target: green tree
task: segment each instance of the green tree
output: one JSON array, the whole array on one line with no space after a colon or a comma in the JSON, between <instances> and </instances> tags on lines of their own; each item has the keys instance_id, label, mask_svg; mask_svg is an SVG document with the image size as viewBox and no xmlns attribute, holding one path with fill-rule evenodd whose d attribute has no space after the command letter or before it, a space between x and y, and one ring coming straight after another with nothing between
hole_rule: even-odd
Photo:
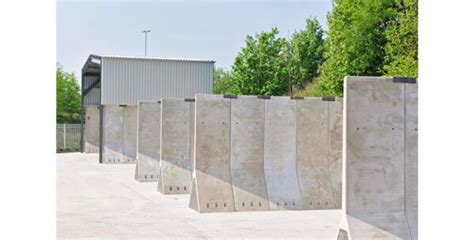
<instances>
[{"instance_id":1,"label":"green tree","mask_svg":"<svg viewBox=\"0 0 474 240\"><path fill-rule=\"evenodd\" d=\"M290 43L290 49L289 72L292 86L297 90L303 89L307 83L320 74L321 66L324 61L324 48L323 31L319 23L316 18L308 18L306 21L306 28L293 34Z\"/></svg>"},{"instance_id":2,"label":"green tree","mask_svg":"<svg viewBox=\"0 0 474 240\"><path fill-rule=\"evenodd\" d=\"M79 116L81 107L81 99L79 86L77 82L76 78L74 74L63 71L62 67L58 64L56 71L56 106L57 120L60 121L71 122L75 122L79 120Z\"/></svg>"},{"instance_id":3,"label":"green tree","mask_svg":"<svg viewBox=\"0 0 474 240\"><path fill-rule=\"evenodd\" d=\"M239 89L238 91L237 86L233 80L232 72L226 70L222 68L216 68L214 71L214 87L213 85L214 90L214 94L236 94L234 95L240 94Z\"/></svg>"},{"instance_id":4,"label":"green tree","mask_svg":"<svg viewBox=\"0 0 474 240\"><path fill-rule=\"evenodd\" d=\"M384 69L387 75L393 76L418 77L418 0L399 0L397 4L397 9L398 11L394 19L391 21L389 26L385 33L387 39L387 43L385 47L386 52Z\"/></svg>"},{"instance_id":5,"label":"green tree","mask_svg":"<svg viewBox=\"0 0 474 240\"><path fill-rule=\"evenodd\" d=\"M363 76L376 76L383 75L384 71L385 45L387 41L385 33L389 22L396 13L396 7L395 0L380 0L376 1L368 0L334 0L332 12L328 14L328 38L325 52L326 60L322 67L321 77L316 81L315 88L311 93L315 95L336 96L342 96L343 92L343 78L348 75Z\"/></svg>"},{"instance_id":6,"label":"green tree","mask_svg":"<svg viewBox=\"0 0 474 240\"><path fill-rule=\"evenodd\" d=\"M232 67L234 84L236 84L236 93L246 95L286 95L288 92L288 73L287 62L288 44L286 39L277 37L278 32L277 28L273 28L270 32L262 32L255 35L255 37L249 36L246 37L246 46L242 48L235 59Z\"/></svg>"}]
</instances>

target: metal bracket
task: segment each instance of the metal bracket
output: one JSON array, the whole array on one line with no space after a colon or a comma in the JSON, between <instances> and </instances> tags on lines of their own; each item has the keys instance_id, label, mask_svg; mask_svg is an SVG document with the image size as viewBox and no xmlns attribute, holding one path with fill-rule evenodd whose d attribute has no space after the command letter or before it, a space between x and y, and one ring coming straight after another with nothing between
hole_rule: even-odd
<instances>
[{"instance_id":1,"label":"metal bracket","mask_svg":"<svg viewBox=\"0 0 474 240\"><path fill-rule=\"evenodd\" d=\"M127 105L119 105L119 107L127 107Z\"/></svg>"},{"instance_id":2,"label":"metal bracket","mask_svg":"<svg viewBox=\"0 0 474 240\"><path fill-rule=\"evenodd\" d=\"M335 101L335 97L322 97L322 101Z\"/></svg>"},{"instance_id":3,"label":"metal bracket","mask_svg":"<svg viewBox=\"0 0 474 240\"><path fill-rule=\"evenodd\" d=\"M195 102L195 99L193 98L185 98L184 101L187 102Z\"/></svg>"},{"instance_id":4,"label":"metal bracket","mask_svg":"<svg viewBox=\"0 0 474 240\"><path fill-rule=\"evenodd\" d=\"M304 97L296 96L291 96L290 99L293 100L304 100Z\"/></svg>"},{"instance_id":5,"label":"metal bracket","mask_svg":"<svg viewBox=\"0 0 474 240\"><path fill-rule=\"evenodd\" d=\"M235 99L238 97L235 95L225 95L222 97L231 99Z\"/></svg>"},{"instance_id":6,"label":"metal bracket","mask_svg":"<svg viewBox=\"0 0 474 240\"><path fill-rule=\"evenodd\" d=\"M393 77L393 82L396 83L413 83L413 84L417 82L416 78L402 77Z\"/></svg>"}]
</instances>

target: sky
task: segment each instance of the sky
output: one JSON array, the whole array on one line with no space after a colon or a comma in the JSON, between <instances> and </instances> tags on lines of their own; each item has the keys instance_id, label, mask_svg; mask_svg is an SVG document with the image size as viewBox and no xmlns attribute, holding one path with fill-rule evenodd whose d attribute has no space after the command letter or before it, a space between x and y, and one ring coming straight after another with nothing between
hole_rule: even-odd
<instances>
[{"instance_id":1,"label":"sky","mask_svg":"<svg viewBox=\"0 0 474 240\"><path fill-rule=\"evenodd\" d=\"M206 59L216 61L215 66L230 69L236 55L245 44L245 37L263 31L270 31L272 27L277 27L281 37L286 37L296 31L304 28L306 17L316 17L323 27L327 29L326 16L331 7L331 0L297 1L222 1L218 2L204 1L181 1L177 2L163 1L149 1L145 2L125 1L68 1L62 0L57 3L57 60L66 72L74 72L79 78L81 69L89 54L96 54L138 56L144 56L144 35L141 31L147 29L152 30L148 35L148 56L153 57Z\"/></svg>"}]
</instances>

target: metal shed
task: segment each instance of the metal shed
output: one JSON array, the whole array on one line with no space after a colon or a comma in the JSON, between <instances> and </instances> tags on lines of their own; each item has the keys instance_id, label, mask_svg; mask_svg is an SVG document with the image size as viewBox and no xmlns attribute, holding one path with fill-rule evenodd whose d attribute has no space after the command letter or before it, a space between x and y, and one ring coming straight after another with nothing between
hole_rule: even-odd
<instances>
[{"instance_id":1,"label":"metal shed","mask_svg":"<svg viewBox=\"0 0 474 240\"><path fill-rule=\"evenodd\" d=\"M213 73L215 61L198 59L176 59L147 57L100 55L90 54L82 69L81 90L82 94L81 135L81 152L84 152L84 109L94 107L99 108L99 148L100 158L102 161L103 115L103 106L120 106L126 105L136 106L138 101L158 101L162 98L190 98L199 93L213 93Z\"/></svg>"}]
</instances>

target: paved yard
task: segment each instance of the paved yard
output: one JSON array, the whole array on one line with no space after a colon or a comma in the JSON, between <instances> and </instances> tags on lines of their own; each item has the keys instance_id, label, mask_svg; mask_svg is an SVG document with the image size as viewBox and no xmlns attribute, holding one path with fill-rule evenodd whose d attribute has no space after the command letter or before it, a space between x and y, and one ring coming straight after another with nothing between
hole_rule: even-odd
<instances>
[{"instance_id":1,"label":"paved yard","mask_svg":"<svg viewBox=\"0 0 474 240\"><path fill-rule=\"evenodd\" d=\"M198 213L188 207L188 201L189 195L170 195L166 196L158 193L156 183L139 183L133 179L135 165L99 165L97 154L66 153L57 155L57 233L58 239L336 239L341 210L302 211L235 212L231 213Z\"/></svg>"}]
</instances>

